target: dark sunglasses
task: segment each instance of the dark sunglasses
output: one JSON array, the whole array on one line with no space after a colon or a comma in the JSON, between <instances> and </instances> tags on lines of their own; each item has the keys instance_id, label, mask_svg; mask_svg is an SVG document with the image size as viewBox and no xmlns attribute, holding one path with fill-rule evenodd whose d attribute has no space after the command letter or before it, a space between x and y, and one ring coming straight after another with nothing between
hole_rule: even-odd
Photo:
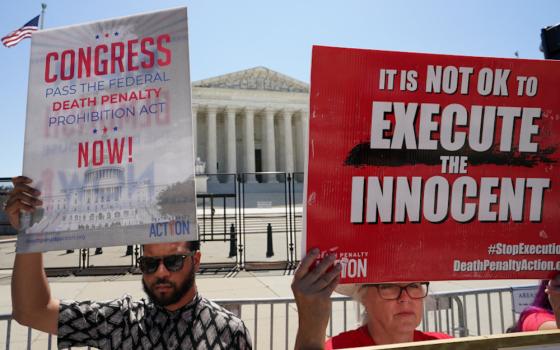
<instances>
[{"instance_id":1,"label":"dark sunglasses","mask_svg":"<svg viewBox=\"0 0 560 350\"><path fill-rule=\"evenodd\" d=\"M171 255L159 257L155 257L143 256L139 258L139 267L142 272L147 274L151 274L157 271L162 260L166 269L171 272L176 272L182 269L184 264L184 259L187 257L191 257L195 255L195 252L187 252L189 253L175 255Z\"/></svg>"}]
</instances>

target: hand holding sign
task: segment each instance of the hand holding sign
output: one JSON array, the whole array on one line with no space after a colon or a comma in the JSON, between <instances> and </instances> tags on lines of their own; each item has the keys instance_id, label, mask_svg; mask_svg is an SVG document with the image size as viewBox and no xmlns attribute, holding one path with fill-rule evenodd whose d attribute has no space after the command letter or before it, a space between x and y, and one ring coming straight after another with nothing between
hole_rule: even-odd
<instances>
[{"instance_id":1,"label":"hand holding sign","mask_svg":"<svg viewBox=\"0 0 560 350\"><path fill-rule=\"evenodd\" d=\"M332 304L331 301L331 295L340 280L340 264L334 265L335 259L335 254L327 255L314 266L315 259L319 258L319 249L312 249L301 261L295 273L291 287L295 297L298 311L299 326L296 341L295 349L322 349L326 333L326 329L331 313Z\"/></svg>"},{"instance_id":2,"label":"hand holding sign","mask_svg":"<svg viewBox=\"0 0 560 350\"><path fill-rule=\"evenodd\" d=\"M23 176L19 176L12 179L14 187L10 193L7 201L5 211L8 215L11 226L17 229L20 227L20 212L31 212L35 211L36 207L43 204L39 197L41 192L30 186L32 180Z\"/></svg>"}]
</instances>

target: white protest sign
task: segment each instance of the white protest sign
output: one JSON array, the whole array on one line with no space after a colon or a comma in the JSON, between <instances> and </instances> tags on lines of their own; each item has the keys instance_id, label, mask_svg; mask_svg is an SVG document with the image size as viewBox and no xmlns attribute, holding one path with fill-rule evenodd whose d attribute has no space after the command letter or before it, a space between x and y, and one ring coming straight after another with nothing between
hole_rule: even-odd
<instances>
[{"instance_id":1,"label":"white protest sign","mask_svg":"<svg viewBox=\"0 0 560 350\"><path fill-rule=\"evenodd\" d=\"M38 251L197 239L196 224L194 169L187 21L187 8L179 8L80 25L39 31L33 35L32 43L24 154L23 175L33 179L33 186L40 189L43 206L32 215L23 217L24 229L18 240L18 251Z\"/></svg>"}]
</instances>

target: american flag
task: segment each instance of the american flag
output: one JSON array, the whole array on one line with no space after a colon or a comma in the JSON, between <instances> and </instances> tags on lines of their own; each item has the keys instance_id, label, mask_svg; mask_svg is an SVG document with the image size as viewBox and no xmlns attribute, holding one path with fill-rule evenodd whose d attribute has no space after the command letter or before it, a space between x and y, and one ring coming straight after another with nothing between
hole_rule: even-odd
<instances>
[{"instance_id":1,"label":"american flag","mask_svg":"<svg viewBox=\"0 0 560 350\"><path fill-rule=\"evenodd\" d=\"M10 33L1 39L3 45L7 47L15 46L17 44L22 40L26 38L30 38L33 32L38 30L38 26L40 15L38 15L25 24L20 28Z\"/></svg>"}]
</instances>

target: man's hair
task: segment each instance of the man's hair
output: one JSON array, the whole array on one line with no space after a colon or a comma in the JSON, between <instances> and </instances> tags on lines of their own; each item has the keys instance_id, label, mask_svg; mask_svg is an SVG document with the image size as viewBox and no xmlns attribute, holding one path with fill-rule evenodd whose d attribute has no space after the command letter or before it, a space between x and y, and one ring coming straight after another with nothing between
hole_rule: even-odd
<instances>
[{"instance_id":1,"label":"man's hair","mask_svg":"<svg viewBox=\"0 0 560 350\"><path fill-rule=\"evenodd\" d=\"M185 240L186 246L189 250L193 252L201 250L200 249L200 241L198 240L194 240L196 241L186 241ZM142 244L142 248L144 245L145 244Z\"/></svg>"},{"instance_id":2,"label":"man's hair","mask_svg":"<svg viewBox=\"0 0 560 350\"><path fill-rule=\"evenodd\" d=\"M194 240L196 241L187 241L187 249L188 247L191 252L198 251L200 250L200 241L198 240Z\"/></svg>"}]
</instances>

